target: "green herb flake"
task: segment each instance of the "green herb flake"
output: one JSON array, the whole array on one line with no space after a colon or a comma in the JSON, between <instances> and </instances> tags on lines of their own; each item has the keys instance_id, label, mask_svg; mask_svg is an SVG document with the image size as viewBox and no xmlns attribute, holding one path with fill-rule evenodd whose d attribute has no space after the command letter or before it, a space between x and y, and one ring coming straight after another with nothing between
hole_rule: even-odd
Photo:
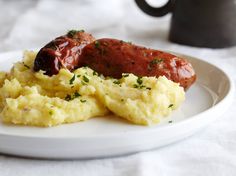
<instances>
[{"instance_id":1,"label":"green herb flake","mask_svg":"<svg viewBox=\"0 0 236 176\"><path fill-rule=\"evenodd\" d=\"M74 93L74 98L80 97L81 95L77 92Z\"/></svg>"},{"instance_id":2,"label":"green herb flake","mask_svg":"<svg viewBox=\"0 0 236 176\"><path fill-rule=\"evenodd\" d=\"M73 84L73 83L75 80L75 73L71 79L70 79L69 83L72 84Z\"/></svg>"},{"instance_id":3,"label":"green herb flake","mask_svg":"<svg viewBox=\"0 0 236 176\"><path fill-rule=\"evenodd\" d=\"M171 104L167 107L170 108L174 106L175 105Z\"/></svg>"},{"instance_id":4,"label":"green herb flake","mask_svg":"<svg viewBox=\"0 0 236 176\"><path fill-rule=\"evenodd\" d=\"M140 87L136 84L134 84L133 86L134 88L138 88Z\"/></svg>"},{"instance_id":5,"label":"green herb flake","mask_svg":"<svg viewBox=\"0 0 236 176\"><path fill-rule=\"evenodd\" d=\"M114 84L120 84L122 83L118 80L113 81Z\"/></svg>"},{"instance_id":6,"label":"green herb flake","mask_svg":"<svg viewBox=\"0 0 236 176\"><path fill-rule=\"evenodd\" d=\"M155 58L150 62L153 66L154 64L158 64L164 61L162 60L164 59L159 58Z\"/></svg>"},{"instance_id":7,"label":"green herb flake","mask_svg":"<svg viewBox=\"0 0 236 176\"><path fill-rule=\"evenodd\" d=\"M137 82L140 86L143 82L142 79L142 78L143 77L138 77Z\"/></svg>"},{"instance_id":8,"label":"green herb flake","mask_svg":"<svg viewBox=\"0 0 236 176\"><path fill-rule=\"evenodd\" d=\"M151 90L151 88L150 87L146 87L147 90Z\"/></svg>"},{"instance_id":9,"label":"green herb flake","mask_svg":"<svg viewBox=\"0 0 236 176\"><path fill-rule=\"evenodd\" d=\"M95 71L93 71L93 75L96 76L99 74Z\"/></svg>"},{"instance_id":10,"label":"green herb flake","mask_svg":"<svg viewBox=\"0 0 236 176\"><path fill-rule=\"evenodd\" d=\"M147 86L141 85L140 84L140 89L145 88Z\"/></svg>"},{"instance_id":11,"label":"green herb flake","mask_svg":"<svg viewBox=\"0 0 236 176\"><path fill-rule=\"evenodd\" d=\"M72 37L77 33L77 30L70 30L69 32L68 30L67 36Z\"/></svg>"},{"instance_id":12,"label":"green herb flake","mask_svg":"<svg viewBox=\"0 0 236 176\"><path fill-rule=\"evenodd\" d=\"M71 95L67 94L65 98L66 102L67 101L73 100L72 99Z\"/></svg>"},{"instance_id":13,"label":"green herb flake","mask_svg":"<svg viewBox=\"0 0 236 176\"><path fill-rule=\"evenodd\" d=\"M137 83L139 84L134 84L133 87L136 88L141 89L145 88L149 90L151 90L151 88L149 87L144 86L146 85L142 85L143 81L140 79L143 77L139 77L137 80Z\"/></svg>"},{"instance_id":14,"label":"green herb flake","mask_svg":"<svg viewBox=\"0 0 236 176\"><path fill-rule=\"evenodd\" d=\"M30 69L30 67L23 62L22 63L24 66L25 67L28 69Z\"/></svg>"},{"instance_id":15,"label":"green herb flake","mask_svg":"<svg viewBox=\"0 0 236 176\"><path fill-rule=\"evenodd\" d=\"M122 102L124 102L124 99L121 99Z\"/></svg>"},{"instance_id":16,"label":"green herb flake","mask_svg":"<svg viewBox=\"0 0 236 176\"><path fill-rule=\"evenodd\" d=\"M99 41L95 41L94 44L95 44L95 48L99 49L100 48L100 44Z\"/></svg>"},{"instance_id":17,"label":"green herb flake","mask_svg":"<svg viewBox=\"0 0 236 176\"><path fill-rule=\"evenodd\" d=\"M49 115L53 115L53 111L49 111Z\"/></svg>"},{"instance_id":18,"label":"green herb flake","mask_svg":"<svg viewBox=\"0 0 236 176\"><path fill-rule=\"evenodd\" d=\"M68 30L67 36L70 37L74 37L75 34L79 32L84 32L84 30L70 30L69 32Z\"/></svg>"},{"instance_id":19,"label":"green herb flake","mask_svg":"<svg viewBox=\"0 0 236 176\"><path fill-rule=\"evenodd\" d=\"M83 75L83 81L87 83L89 82L89 79L87 77Z\"/></svg>"},{"instance_id":20,"label":"green herb flake","mask_svg":"<svg viewBox=\"0 0 236 176\"><path fill-rule=\"evenodd\" d=\"M153 66L159 64L163 62L163 59L159 58L154 58L153 60L149 62L148 66L148 70L151 71Z\"/></svg>"},{"instance_id":21,"label":"green herb flake","mask_svg":"<svg viewBox=\"0 0 236 176\"><path fill-rule=\"evenodd\" d=\"M76 92L72 95L67 94L65 98L66 101L68 101L72 100L81 96L78 92Z\"/></svg>"},{"instance_id":22,"label":"green herb flake","mask_svg":"<svg viewBox=\"0 0 236 176\"><path fill-rule=\"evenodd\" d=\"M77 75L78 79L81 75Z\"/></svg>"},{"instance_id":23,"label":"green herb flake","mask_svg":"<svg viewBox=\"0 0 236 176\"><path fill-rule=\"evenodd\" d=\"M172 123L174 121L171 120L169 121L168 122L168 123Z\"/></svg>"},{"instance_id":24,"label":"green herb flake","mask_svg":"<svg viewBox=\"0 0 236 176\"><path fill-rule=\"evenodd\" d=\"M80 102L83 103L87 102L85 101L87 100L82 100L81 98Z\"/></svg>"}]
</instances>

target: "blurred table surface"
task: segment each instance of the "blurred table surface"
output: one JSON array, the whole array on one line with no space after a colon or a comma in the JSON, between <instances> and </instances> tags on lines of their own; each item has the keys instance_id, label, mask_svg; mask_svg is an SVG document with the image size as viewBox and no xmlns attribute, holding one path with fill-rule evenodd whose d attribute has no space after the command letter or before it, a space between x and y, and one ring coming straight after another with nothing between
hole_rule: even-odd
<instances>
[{"instance_id":1,"label":"blurred table surface","mask_svg":"<svg viewBox=\"0 0 236 176\"><path fill-rule=\"evenodd\" d=\"M117 38L150 47L178 52L195 56L209 61L230 72L235 82L236 79L236 47L221 49L217 49L197 48L170 43L167 39L170 19L170 15L158 19L147 16L140 11L132 0L112 0L108 1L84 0L59 1L49 0L0 0L0 52L38 48L57 36L65 33L70 29L83 29L94 34L95 38L106 37ZM205 175L224 176L236 175L236 110L234 106L236 101L232 105L228 110L221 118L193 136L185 140L159 149L139 153L131 155L112 158L88 160L70 160L66 161L46 160L29 159L0 155L0 175L3 176L35 176L39 175L62 176L66 175L95 176L100 175L105 176L109 175L122 176L147 176L151 175L168 176L176 176L189 175L194 176Z\"/></svg>"}]
</instances>

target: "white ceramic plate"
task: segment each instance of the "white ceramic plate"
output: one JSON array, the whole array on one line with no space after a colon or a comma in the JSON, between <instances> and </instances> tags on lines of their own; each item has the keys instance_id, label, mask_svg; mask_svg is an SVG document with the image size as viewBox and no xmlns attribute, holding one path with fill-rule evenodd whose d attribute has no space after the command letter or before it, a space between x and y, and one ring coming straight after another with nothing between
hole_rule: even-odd
<instances>
[{"instance_id":1,"label":"white ceramic plate","mask_svg":"<svg viewBox=\"0 0 236 176\"><path fill-rule=\"evenodd\" d=\"M159 124L151 127L132 125L121 119L114 117L104 117L96 118L83 122L68 124L50 128L44 128L8 125L0 123L0 152L8 154L29 157L52 158L62 158L66 159L77 158L92 158L114 156L132 153L160 147L185 138L193 134L213 121L223 113L232 101L234 86L232 81L228 75L223 71L215 66L202 60L188 56L177 54L189 60L193 65L196 71L198 78L196 83L187 91L186 100L181 107L177 110L169 117ZM0 54L0 70L9 70L13 63L21 59L23 52L9 52Z\"/></svg>"}]
</instances>

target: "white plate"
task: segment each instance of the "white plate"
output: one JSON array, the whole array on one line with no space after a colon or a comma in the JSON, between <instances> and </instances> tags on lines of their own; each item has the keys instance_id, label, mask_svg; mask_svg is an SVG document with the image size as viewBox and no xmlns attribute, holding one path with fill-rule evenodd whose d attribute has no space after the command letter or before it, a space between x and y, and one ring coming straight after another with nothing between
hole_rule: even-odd
<instances>
[{"instance_id":1,"label":"white plate","mask_svg":"<svg viewBox=\"0 0 236 176\"><path fill-rule=\"evenodd\" d=\"M232 81L228 75L223 71L215 66L202 60L188 56L177 54L188 59L193 65L196 71L198 78L196 83L187 91L186 100L181 107L177 110L169 117L161 123L152 127L140 126L130 124L125 121L115 117L106 117L96 118L83 122L68 124L50 128L44 128L8 125L0 123L0 152L8 154L29 157L52 158L62 158L66 159L77 158L92 158L114 156L127 154L160 147L185 138L193 134L213 121L223 113L232 101L233 97L234 86ZM19 52L0 53L0 70L9 70L13 63L21 59L22 53ZM173 123L168 123L171 119Z\"/></svg>"}]
</instances>

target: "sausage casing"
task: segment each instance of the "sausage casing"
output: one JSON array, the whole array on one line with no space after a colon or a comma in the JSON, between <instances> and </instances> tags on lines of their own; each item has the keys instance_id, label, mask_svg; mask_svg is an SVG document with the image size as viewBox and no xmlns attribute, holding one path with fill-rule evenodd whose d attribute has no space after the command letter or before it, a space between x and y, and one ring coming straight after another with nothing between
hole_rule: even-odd
<instances>
[{"instance_id":1,"label":"sausage casing","mask_svg":"<svg viewBox=\"0 0 236 176\"><path fill-rule=\"evenodd\" d=\"M84 47L80 56L79 62L78 66L88 66L98 72L106 76L110 76L116 78L122 77L122 73L132 73L138 76L165 76L169 79L180 84L185 90L191 86L196 80L196 75L192 66L187 60L165 52L134 45L120 40L104 38L95 41L89 44Z\"/></svg>"},{"instance_id":2,"label":"sausage casing","mask_svg":"<svg viewBox=\"0 0 236 176\"><path fill-rule=\"evenodd\" d=\"M95 39L92 35L85 32L83 30L79 31L72 30L67 33L67 35L61 36L57 38L50 42L41 49L40 50L37 55L35 59L34 66L34 71L38 71L41 70L45 71L45 74L51 76L57 74L61 68L66 68L72 71L78 64L79 55L81 54L81 50L88 44L94 41Z\"/></svg>"}]
</instances>

